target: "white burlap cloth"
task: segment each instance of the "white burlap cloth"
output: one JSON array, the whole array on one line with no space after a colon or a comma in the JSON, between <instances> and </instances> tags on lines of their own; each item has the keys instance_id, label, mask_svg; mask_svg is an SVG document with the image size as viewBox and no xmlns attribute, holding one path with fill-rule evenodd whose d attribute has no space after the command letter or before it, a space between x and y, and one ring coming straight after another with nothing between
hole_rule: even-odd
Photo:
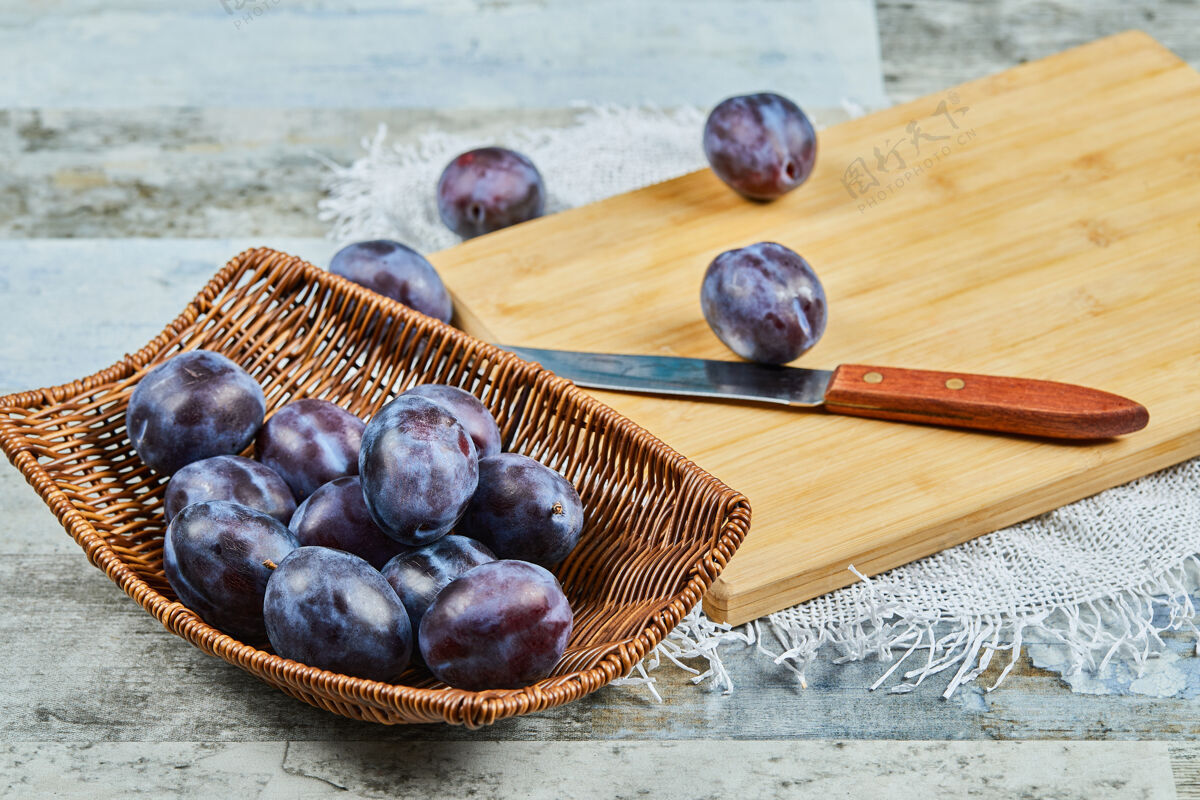
<instances>
[{"instance_id":1,"label":"white burlap cloth","mask_svg":"<svg viewBox=\"0 0 1200 800\"><path fill-rule=\"evenodd\" d=\"M1070 669L1099 671L1113 658L1129 659L1140 669L1162 646L1161 631L1185 629L1198 636L1192 595L1200 578L1200 460L1193 460L783 611L737 629L714 624L695 609L628 681L654 685L647 672L666 658L729 691L733 684L720 659L721 648L739 643L753 646L794 670L803 683L805 666L822 652L841 662L876 656L883 662L878 686L907 692L932 675L943 675L945 696L983 673L999 650L1008 662L990 689L1002 681L1026 642L1052 643L1067 649ZM528 154L547 178L548 214L672 177L705 165L699 141L704 115L698 110L592 109L581 110L574 126L551 130L517 130L497 141L481 141L433 132L413 140L388 144L385 129L364 143L365 155L349 166L334 165L319 215L332 225L330 236L339 243L385 236L429 252L459 242L438 220L433 193L441 169L458 152L487 144L508 145ZM709 668L701 673L685 662L705 658Z\"/></svg>"}]
</instances>

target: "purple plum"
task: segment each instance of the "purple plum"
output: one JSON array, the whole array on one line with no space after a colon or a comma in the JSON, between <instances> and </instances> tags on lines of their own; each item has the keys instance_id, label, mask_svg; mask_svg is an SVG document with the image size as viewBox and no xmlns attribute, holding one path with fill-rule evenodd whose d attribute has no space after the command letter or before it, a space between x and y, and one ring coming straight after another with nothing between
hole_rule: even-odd
<instances>
[{"instance_id":1,"label":"purple plum","mask_svg":"<svg viewBox=\"0 0 1200 800\"><path fill-rule=\"evenodd\" d=\"M359 460L359 468L366 505L377 525L397 542L412 546L425 545L445 535L459 519L476 488L478 477L478 459L475 446L465 429L450 412L422 397L404 394L389 402L366 425Z\"/></svg>"},{"instance_id":2,"label":"purple plum","mask_svg":"<svg viewBox=\"0 0 1200 800\"><path fill-rule=\"evenodd\" d=\"M163 547L163 565L166 578L180 601L212 626L251 644L262 644L267 639L263 619L263 598L272 569L299 546L297 540L283 524L268 514L230 502L215 500L189 504L173 518L166 531Z\"/></svg>"},{"instance_id":3,"label":"purple plum","mask_svg":"<svg viewBox=\"0 0 1200 800\"><path fill-rule=\"evenodd\" d=\"M526 456L514 453L502 453L480 460L478 486L458 527L459 532L482 542L500 558L527 561L546 567L559 563L573 550L579 539L584 519L583 508L576 490L561 474Z\"/></svg>"},{"instance_id":4,"label":"purple plum","mask_svg":"<svg viewBox=\"0 0 1200 800\"><path fill-rule=\"evenodd\" d=\"M289 527L302 546L319 546L339 549L359 556L378 569L394 557L411 550L383 533L371 518L366 506L359 476L349 476L336 479L320 487L299 506L292 517Z\"/></svg>"},{"instance_id":5,"label":"purple plum","mask_svg":"<svg viewBox=\"0 0 1200 800\"><path fill-rule=\"evenodd\" d=\"M258 458L286 481L298 501L302 501L323 485L336 478L358 474L358 455L365 426L362 420L329 401L309 398L296 400L282 407L271 416L258 434L256 448Z\"/></svg>"},{"instance_id":6,"label":"purple plum","mask_svg":"<svg viewBox=\"0 0 1200 800\"><path fill-rule=\"evenodd\" d=\"M421 655L435 677L456 688L473 691L524 687L549 675L565 650L574 621L569 603L554 575L540 566L519 561L501 560L479 565L449 584L438 595L420 622L418 640Z\"/></svg>"},{"instance_id":7,"label":"purple plum","mask_svg":"<svg viewBox=\"0 0 1200 800\"><path fill-rule=\"evenodd\" d=\"M494 555L485 545L464 536L450 534L428 545L397 556L389 561L381 571L402 601L416 630L429 606L444 587L476 566L496 560Z\"/></svg>"},{"instance_id":8,"label":"purple plum","mask_svg":"<svg viewBox=\"0 0 1200 800\"><path fill-rule=\"evenodd\" d=\"M714 172L728 185L746 197L757 200L772 200L796 188L807 179L815 163L817 143L814 127L803 111L791 100L774 93L759 93L728 98L714 108L706 121L703 139L705 154Z\"/></svg>"},{"instance_id":9,"label":"purple plum","mask_svg":"<svg viewBox=\"0 0 1200 800\"><path fill-rule=\"evenodd\" d=\"M488 409L475 396L460 388L441 384L423 384L409 390L404 394L422 397L431 401L448 411L464 426L474 443L480 458L497 454L501 451L501 435L498 425Z\"/></svg>"},{"instance_id":10,"label":"purple plum","mask_svg":"<svg viewBox=\"0 0 1200 800\"><path fill-rule=\"evenodd\" d=\"M266 586L263 609L266 631L277 655L311 666L366 679L390 682L397 681L409 662L412 650L412 629L406 612L398 597L376 569L355 555L331 548L306 546L298 548L279 563Z\"/></svg>"},{"instance_id":11,"label":"purple plum","mask_svg":"<svg viewBox=\"0 0 1200 800\"><path fill-rule=\"evenodd\" d=\"M783 364L793 360L813 347L823 335L827 318L827 304L824 289L810 265L794 251L775 243L764 242L722 253L709 266L702 281L701 304L704 317L718 338L737 355L750 360L770 364Z\"/></svg>"},{"instance_id":12,"label":"purple plum","mask_svg":"<svg viewBox=\"0 0 1200 800\"><path fill-rule=\"evenodd\" d=\"M398 242L387 240L375 240L350 244L338 251L332 259L329 269L334 273L427 315L448 323L451 319L453 310L451 297L436 270L420 253Z\"/></svg>"},{"instance_id":13,"label":"purple plum","mask_svg":"<svg viewBox=\"0 0 1200 800\"><path fill-rule=\"evenodd\" d=\"M439 213L446 226L465 239L494 231L541 216L544 210L545 190L542 177L530 159L514 151L497 147L486 147L463 153L451 161L443 171L437 186L437 200Z\"/></svg>"},{"instance_id":14,"label":"purple plum","mask_svg":"<svg viewBox=\"0 0 1200 800\"><path fill-rule=\"evenodd\" d=\"M218 455L237 454L247 447L263 422L265 399L262 388L245 370L223 355L204 349L177 354L142 377L131 395L126 414L126 426L131 443L143 462L157 473L169 475L190 463Z\"/></svg>"},{"instance_id":15,"label":"purple plum","mask_svg":"<svg viewBox=\"0 0 1200 800\"><path fill-rule=\"evenodd\" d=\"M190 463L175 473L168 484L164 501L165 516L168 522L186 506L208 500L224 500L237 503L266 513L287 525L297 507L291 490L281 477L263 464L240 456L222 455Z\"/></svg>"}]
</instances>

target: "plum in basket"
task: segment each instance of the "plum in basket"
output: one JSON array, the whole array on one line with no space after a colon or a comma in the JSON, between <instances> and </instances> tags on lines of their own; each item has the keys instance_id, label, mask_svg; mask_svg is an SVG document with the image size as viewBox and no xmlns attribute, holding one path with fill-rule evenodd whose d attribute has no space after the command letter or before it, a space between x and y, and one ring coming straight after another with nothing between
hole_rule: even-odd
<instances>
[{"instance_id":1,"label":"plum in basket","mask_svg":"<svg viewBox=\"0 0 1200 800\"><path fill-rule=\"evenodd\" d=\"M298 501L305 499L323 485L336 478L358 474L358 456L365 425L362 420L329 401L309 398L294 401L280 408L263 426L257 437L256 450L259 459L284 478Z\"/></svg>"},{"instance_id":2,"label":"plum in basket","mask_svg":"<svg viewBox=\"0 0 1200 800\"><path fill-rule=\"evenodd\" d=\"M459 531L484 543L500 558L527 561L548 567L561 562L577 544L583 525L583 507L575 488L561 474L526 456L514 453L503 453L479 460L479 485L459 525Z\"/></svg>"},{"instance_id":3,"label":"plum in basket","mask_svg":"<svg viewBox=\"0 0 1200 800\"><path fill-rule=\"evenodd\" d=\"M442 384L423 384L408 390L405 394L422 397L431 401L449 411L465 428L475 444L479 458L495 455L501 451L501 435L497 423L486 407L475 396L460 388Z\"/></svg>"},{"instance_id":4,"label":"plum in basket","mask_svg":"<svg viewBox=\"0 0 1200 800\"><path fill-rule=\"evenodd\" d=\"M194 503L209 500L223 500L237 503L266 513L287 525L297 507L290 488L277 473L260 463L240 456L222 455L190 463L175 473L168 484L164 501L165 518L169 521L184 508Z\"/></svg>"},{"instance_id":5,"label":"plum in basket","mask_svg":"<svg viewBox=\"0 0 1200 800\"><path fill-rule=\"evenodd\" d=\"M330 271L427 315L448 323L451 319L453 310L451 297L435 268L418 252L398 242L387 240L374 240L350 244L338 251L330 263Z\"/></svg>"},{"instance_id":6,"label":"plum in basket","mask_svg":"<svg viewBox=\"0 0 1200 800\"><path fill-rule=\"evenodd\" d=\"M440 591L451 582L477 566L496 560L494 554L482 544L465 536L450 534L428 545L397 556L384 565L381 572L399 596L407 611L416 632L425 613Z\"/></svg>"},{"instance_id":7,"label":"plum in basket","mask_svg":"<svg viewBox=\"0 0 1200 800\"><path fill-rule=\"evenodd\" d=\"M386 580L364 560L343 551L321 547L300 547L279 563L268 581L263 606L266 629L276 654L305 664L362 678L391 682L397 680L410 661L412 646L411 627L406 610Z\"/></svg>"},{"instance_id":8,"label":"plum in basket","mask_svg":"<svg viewBox=\"0 0 1200 800\"><path fill-rule=\"evenodd\" d=\"M549 675L564 651L574 623L570 605L555 576L537 565L511 560L499 560L476 567L441 590L419 624L418 642L424 661L436 677L453 687L470 690L524 687Z\"/></svg>"},{"instance_id":9,"label":"plum in basket","mask_svg":"<svg viewBox=\"0 0 1200 800\"><path fill-rule=\"evenodd\" d=\"M167 528L163 546L163 564L166 577L179 600L212 626L250 643L261 643L267 640L263 620L263 598L273 567L299 546L297 540L283 524L268 514L230 502L215 500L191 504L178 513Z\"/></svg>"},{"instance_id":10,"label":"plum in basket","mask_svg":"<svg viewBox=\"0 0 1200 800\"><path fill-rule=\"evenodd\" d=\"M394 557L411 549L383 533L371 518L366 506L359 476L349 476L336 479L324 485L306 499L296 510L289 527L302 546L321 546L342 550L359 556L378 569Z\"/></svg>"},{"instance_id":11,"label":"plum in basket","mask_svg":"<svg viewBox=\"0 0 1200 800\"><path fill-rule=\"evenodd\" d=\"M178 354L149 372L139 382L131 395L126 414L126 426L131 443L143 462L157 473L171 474L190 463L214 456L238 454L251 442L262 423L265 412L265 396L259 384L238 365L221 354L203 349Z\"/></svg>"},{"instance_id":12,"label":"plum in basket","mask_svg":"<svg viewBox=\"0 0 1200 800\"><path fill-rule=\"evenodd\" d=\"M427 544L445 535L459 519L476 488L478 477L478 459L475 446L466 430L449 411L422 397L404 394L388 403L369 421L364 432L359 460L359 469L365 502L373 519L384 532L402 544L416 546Z\"/></svg>"}]
</instances>

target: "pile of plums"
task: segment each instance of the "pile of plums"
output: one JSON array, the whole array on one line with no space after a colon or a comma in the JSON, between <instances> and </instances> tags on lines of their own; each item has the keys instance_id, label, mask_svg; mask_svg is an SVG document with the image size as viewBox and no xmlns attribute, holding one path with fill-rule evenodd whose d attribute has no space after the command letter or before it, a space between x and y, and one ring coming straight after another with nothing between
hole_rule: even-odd
<instances>
[{"instance_id":1,"label":"pile of plums","mask_svg":"<svg viewBox=\"0 0 1200 800\"><path fill-rule=\"evenodd\" d=\"M152 470L170 477L165 496L164 572L179 600L213 626L254 645L269 643L277 654L311 666L381 681L396 681L416 653L436 677L457 688L474 690L523 687L548 675L561 657L572 629L572 610L555 576L548 570L572 552L583 528L583 510L577 491L561 474L524 455L502 452L500 430L486 407L470 393L450 385L421 385L398 395L367 422L324 399L297 399L281 407L266 422L263 389L241 367L219 353L199 350L180 353L143 376L131 395L125 422L135 451ZM257 461L237 455L253 443Z\"/></svg>"}]
</instances>

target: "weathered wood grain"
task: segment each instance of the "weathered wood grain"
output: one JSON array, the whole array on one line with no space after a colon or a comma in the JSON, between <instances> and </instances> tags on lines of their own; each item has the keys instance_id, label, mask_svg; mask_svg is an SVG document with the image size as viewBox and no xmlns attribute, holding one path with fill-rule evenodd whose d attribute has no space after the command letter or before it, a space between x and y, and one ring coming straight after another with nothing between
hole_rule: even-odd
<instances>
[{"instance_id":1,"label":"weathered wood grain","mask_svg":"<svg viewBox=\"0 0 1200 800\"><path fill-rule=\"evenodd\" d=\"M873 660L839 666L823 659L808 670L808 689L801 689L792 675L752 648L729 647L725 659L736 686L730 695L691 685L687 673L667 665L654 673L665 702L660 705L640 686L608 687L575 703L540 714L503 721L480 733L447 726L382 727L333 716L287 697L224 662L205 655L163 629L77 552L62 554L2 554L0 570L0 641L21 644L0 648L0 669L7 686L0 698L0 741L265 741L274 740L411 741L502 740L849 739L1192 739L1200 736L1200 724L1190 703L1158 698L1072 695L1055 676L1021 664L1001 690L989 695L974 687L945 702L933 682L906 696L867 691L886 665ZM46 528L43 535L67 538L61 529ZM995 670L981 677L980 684L989 686Z\"/></svg>"},{"instance_id":2,"label":"weathered wood grain","mask_svg":"<svg viewBox=\"0 0 1200 800\"><path fill-rule=\"evenodd\" d=\"M156 109L0 109L0 228L0 238L323 236L328 227L317 219L316 208L329 174L328 163L348 164L363 154L362 140L386 124L391 141L412 142L429 133L459 135L486 145L515 129L568 128L583 111L576 109L425 110L417 109ZM807 108L819 126L846 120L846 112L841 108ZM426 200L435 203L431 185Z\"/></svg>"},{"instance_id":3,"label":"weathered wood grain","mask_svg":"<svg viewBox=\"0 0 1200 800\"><path fill-rule=\"evenodd\" d=\"M131 239L0 240L0 380L0 394L63 383L104 368L146 344L172 320L230 257L249 247L268 243L325 264L336 247L326 239L298 239L275 236L244 239ZM0 468L0 553L79 553L77 548L17 472L6 465Z\"/></svg>"},{"instance_id":4,"label":"weathered wood grain","mask_svg":"<svg viewBox=\"0 0 1200 800\"><path fill-rule=\"evenodd\" d=\"M710 741L595 743L567 742L506 742L474 740L432 744L348 743L339 741L227 743L174 742L170 743L117 742L86 745L19 743L0 746L0 781L27 797L95 798L100 797L207 798L215 796L273 798L447 798L512 796L533 800L636 797L648 794L663 800L726 797L777 798L851 798L866 795L901 800L964 796L986 800L1053 797L1057 800L1171 800L1174 796L1165 744L1148 742L1104 743L1027 742L1017 743ZM568 779L555 780L545 769L549 766Z\"/></svg>"},{"instance_id":5,"label":"weathered wood grain","mask_svg":"<svg viewBox=\"0 0 1200 800\"><path fill-rule=\"evenodd\" d=\"M338 9L316 0L208 0L182 6L137 0L114 5L94 2L40 3L35 0L6 4L0 18L0 73L11 78L0 84L0 107L234 106L239 107L565 107L576 101L711 105L728 95L768 86L813 105L836 106L844 95L873 106L884 103L871 1L747 0L732 5L721 0L594 0L585 4L566 0L449 0L442 2L368 0Z\"/></svg>"},{"instance_id":6,"label":"weathered wood grain","mask_svg":"<svg viewBox=\"0 0 1200 800\"><path fill-rule=\"evenodd\" d=\"M565 109L374 109L184 108L60 109L43 93L16 109L0 109L0 158L7 166L0 174L0 236L233 236L257 234L319 236L326 230L313 214L326 169L313 153L346 163L360 153L359 140L384 121L400 139L430 129L479 134L481 139L518 126L564 125L578 112ZM1196 66L1200 56L1190 32L1200 26L1200 5L1195 2L1089 3L1084 0L1038 4L1037 9L1058 9L1063 24L1047 25L1023 3L926 0L915 3L879 2L883 65L893 97L902 101L1129 27L1143 27ZM20 11L8 10L12 22L46 12L44 4L30 3ZM81 4L81 13L114 13L106 4ZM135 5L124 12L132 27L137 18ZM211 14L223 15L218 0L212 0ZM847 25L845 36L866 35ZM637 102L635 93L620 102ZM134 97L124 105L142 104Z\"/></svg>"},{"instance_id":7,"label":"weathered wood grain","mask_svg":"<svg viewBox=\"0 0 1200 800\"><path fill-rule=\"evenodd\" d=\"M1200 800L1200 744L1171 744L1169 748L1169 757L1178 800Z\"/></svg>"},{"instance_id":8,"label":"weathered wood grain","mask_svg":"<svg viewBox=\"0 0 1200 800\"><path fill-rule=\"evenodd\" d=\"M981 77L1131 28L1146 31L1195 67L1200 65L1200 41L1195 34L1200 28L1200 3L1192 0L950 0L876 0L885 87L893 102L904 102L944 88Z\"/></svg>"},{"instance_id":9,"label":"weathered wood grain","mask_svg":"<svg viewBox=\"0 0 1200 800\"><path fill-rule=\"evenodd\" d=\"M362 154L362 139L384 124L398 139L409 140L435 129L488 139L516 127L568 126L579 111L506 109L491 112L390 109L182 109L60 110L52 109L0 110L0 224L0 237L149 237L324 236L327 227L317 220L316 210L330 162L346 164Z\"/></svg>"},{"instance_id":10,"label":"weathered wood grain","mask_svg":"<svg viewBox=\"0 0 1200 800\"><path fill-rule=\"evenodd\" d=\"M283 236L258 236L244 239L142 239L0 240L0 317L5 335L0 340L0 391L6 392L55 385L88 375L141 348L172 321L230 258L248 247L270 245L325 266L337 247L325 239L299 239Z\"/></svg>"}]
</instances>

